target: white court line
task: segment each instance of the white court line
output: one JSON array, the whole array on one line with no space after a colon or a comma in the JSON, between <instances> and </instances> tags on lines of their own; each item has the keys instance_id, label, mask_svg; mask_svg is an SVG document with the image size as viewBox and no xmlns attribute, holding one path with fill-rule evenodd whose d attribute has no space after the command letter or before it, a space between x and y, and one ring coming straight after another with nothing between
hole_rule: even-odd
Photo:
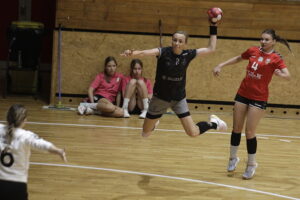
<instances>
[{"instance_id":1,"label":"white court line","mask_svg":"<svg viewBox=\"0 0 300 200\"><path fill-rule=\"evenodd\" d=\"M54 167L66 167L73 168L86 169L103 171L107 171L119 173L130 174L147 176L163 178L178 180L190 182L200 183L205 184L217 186L224 187L232 189L243 190L245 191L257 193L271 196L280 197L286 199L296 200L300 200L299 198L287 196L269 192L253 189L242 187L229 185L217 183L206 181L194 179L186 178L171 176L155 174L141 172L122 170L106 168L91 167L85 166L74 165L58 164L46 163L30 162L31 165L56 166Z\"/></svg>"},{"instance_id":2,"label":"white court line","mask_svg":"<svg viewBox=\"0 0 300 200\"><path fill-rule=\"evenodd\" d=\"M60 123L42 122L25 122L28 124L48 125L61 126L68 126L83 127L87 127L106 128L125 129L139 130L142 130L142 128L138 127L118 126L98 125L88 124L76 124ZM259 136L266 137L274 137L285 138L289 138L300 139L300 136L285 136L281 135L263 134L256 134L259 138ZM156 131L169 132L184 132L183 130L169 129L155 129ZM231 135L231 133L223 132L209 131L206 133L218 134ZM7 121L1 121L0 119L0 122L4 123ZM244 135L243 133L242 135Z\"/></svg>"},{"instance_id":3,"label":"white court line","mask_svg":"<svg viewBox=\"0 0 300 200\"><path fill-rule=\"evenodd\" d=\"M25 122L28 124L48 125L61 126L68 126L83 127L87 127L106 128L110 128L123 129L142 130L142 128L138 127L119 126L98 125L86 124L72 124L60 123L42 122ZM289 138L300 139L300 136L285 136L281 135L263 134L256 134L259 138L259 136L266 137L272 137L285 138ZM156 131L169 132L184 132L183 130L161 129L155 129ZM223 132L219 132L209 131L206 133L218 134L231 135L231 133ZM4 121L0 121L1 122L6 122Z\"/></svg>"}]
</instances>

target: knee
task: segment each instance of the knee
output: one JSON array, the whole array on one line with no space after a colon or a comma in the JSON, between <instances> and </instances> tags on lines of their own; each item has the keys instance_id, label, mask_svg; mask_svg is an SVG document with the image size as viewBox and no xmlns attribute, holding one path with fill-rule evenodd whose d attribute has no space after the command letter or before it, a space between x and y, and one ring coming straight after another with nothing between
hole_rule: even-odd
<instances>
[{"instance_id":1,"label":"knee","mask_svg":"<svg viewBox=\"0 0 300 200\"><path fill-rule=\"evenodd\" d=\"M135 79L131 79L128 84L131 86L135 86L137 84L137 80Z\"/></svg>"},{"instance_id":2,"label":"knee","mask_svg":"<svg viewBox=\"0 0 300 200\"><path fill-rule=\"evenodd\" d=\"M199 134L199 132L191 131L187 131L186 134L191 137L197 137Z\"/></svg>"},{"instance_id":3,"label":"knee","mask_svg":"<svg viewBox=\"0 0 300 200\"><path fill-rule=\"evenodd\" d=\"M145 85L144 81L141 79L140 79L136 81L136 84L141 87L141 86Z\"/></svg>"},{"instance_id":4,"label":"knee","mask_svg":"<svg viewBox=\"0 0 300 200\"><path fill-rule=\"evenodd\" d=\"M97 107L100 112L110 113L115 111L115 106L112 104L108 104L102 105L104 104L100 105L102 104L98 104Z\"/></svg>"},{"instance_id":5,"label":"knee","mask_svg":"<svg viewBox=\"0 0 300 200\"><path fill-rule=\"evenodd\" d=\"M255 137L255 131L246 129L245 132L246 137L247 139L251 139L251 138Z\"/></svg>"}]
</instances>

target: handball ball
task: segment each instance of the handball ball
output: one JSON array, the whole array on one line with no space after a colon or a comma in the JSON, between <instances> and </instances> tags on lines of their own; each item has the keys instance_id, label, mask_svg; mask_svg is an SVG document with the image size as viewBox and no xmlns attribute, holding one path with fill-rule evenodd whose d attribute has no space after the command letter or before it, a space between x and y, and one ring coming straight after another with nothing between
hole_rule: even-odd
<instances>
[{"instance_id":1,"label":"handball ball","mask_svg":"<svg viewBox=\"0 0 300 200\"><path fill-rule=\"evenodd\" d=\"M207 12L208 16L209 16L209 20L213 23L217 23L218 22L222 19L223 13L221 9L216 7L212 7L214 8L210 8Z\"/></svg>"}]
</instances>

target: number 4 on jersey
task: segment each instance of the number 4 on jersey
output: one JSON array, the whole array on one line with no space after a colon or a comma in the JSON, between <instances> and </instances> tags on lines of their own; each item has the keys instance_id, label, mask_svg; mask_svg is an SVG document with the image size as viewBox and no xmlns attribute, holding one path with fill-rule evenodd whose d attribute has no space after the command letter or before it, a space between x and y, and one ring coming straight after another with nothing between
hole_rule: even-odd
<instances>
[{"instance_id":1,"label":"number 4 on jersey","mask_svg":"<svg viewBox=\"0 0 300 200\"><path fill-rule=\"evenodd\" d=\"M258 63L257 62L253 62L252 66L250 67L256 71L258 67Z\"/></svg>"}]
</instances>

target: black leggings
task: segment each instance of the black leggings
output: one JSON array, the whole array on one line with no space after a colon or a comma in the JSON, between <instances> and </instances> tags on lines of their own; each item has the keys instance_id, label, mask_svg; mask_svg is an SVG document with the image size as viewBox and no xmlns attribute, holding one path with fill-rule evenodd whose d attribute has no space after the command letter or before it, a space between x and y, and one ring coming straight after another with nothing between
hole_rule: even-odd
<instances>
[{"instance_id":1,"label":"black leggings","mask_svg":"<svg viewBox=\"0 0 300 200\"><path fill-rule=\"evenodd\" d=\"M26 183L9 181L1 180L0 181L0 196L1 200L28 200L27 185Z\"/></svg>"}]
</instances>

